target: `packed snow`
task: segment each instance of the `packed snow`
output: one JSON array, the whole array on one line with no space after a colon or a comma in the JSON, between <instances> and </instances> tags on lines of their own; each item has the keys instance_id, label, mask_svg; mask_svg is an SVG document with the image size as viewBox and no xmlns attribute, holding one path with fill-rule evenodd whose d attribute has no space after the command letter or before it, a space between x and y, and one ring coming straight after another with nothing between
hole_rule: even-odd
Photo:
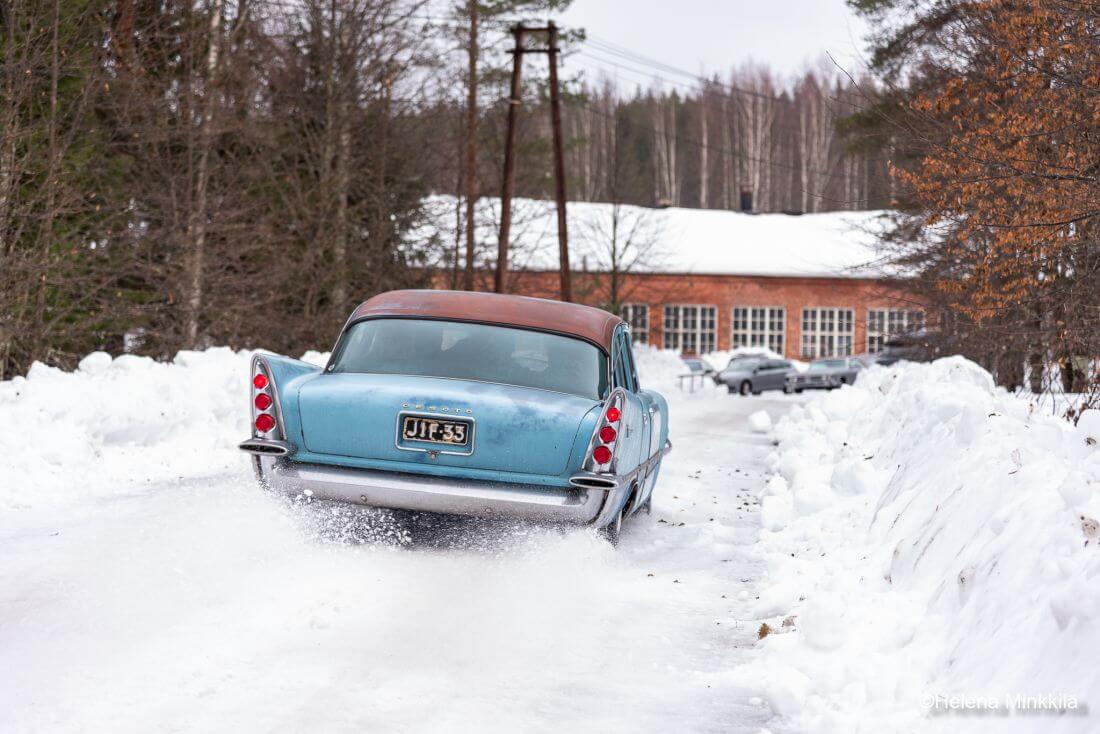
<instances>
[{"instance_id":1,"label":"packed snow","mask_svg":"<svg viewBox=\"0 0 1100 734\"><path fill-rule=\"evenodd\" d=\"M679 208L650 209L644 207L587 202L570 202L567 206L571 262L576 270L607 270L610 264L609 240L614 222L620 234L620 257L636 272L654 271L691 274L824 277L877 277L891 273L877 246L882 212L838 212L797 215L780 214L750 214L732 211ZM521 198L513 201L511 267L522 270L557 270L559 266L556 212L554 202ZM452 241L456 203L455 197L439 195L427 200L429 219L415 237ZM483 198L478 201L478 241L495 243L498 237L499 199Z\"/></svg>"},{"instance_id":2,"label":"packed snow","mask_svg":"<svg viewBox=\"0 0 1100 734\"><path fill-rule=\"evenodd\" d=\"M180 353L170 364L132 356L90 355L71 373L35 364L27 376L0 383L0 555L0 657L0 731L298 730L677 731L753 732L1092 731L1086 707L1100 700L1100 674L1093 659L1100 646L1100 412L1085 413L1075 428L994 387L988 373L960 358L866 370L855 385L815 396L733 396L708 384L693 394L676 389L685 367L676 354L642 347L637 352L642 385L664 391L670 402L674 449L665 462L651 514L634 518L616 550L591 531L485 521L412 518L389 512L295 504L261 493L235 444L248 433L248 353L222 349ZM1000 705L963 716L954 704Z\"/></svg>"},{"instance_id":3,"label":"packed snow","mask_svg":"<svg viewBox=\"0 0 1100 734\"><path fill-rule=\"evenodd\" d=\"M1039 413L994 385L988 373L963 358L947 358L928 365L907 364L865 371L856 383L792 409L774 428L778 447L767 462L773 471L761 493L763 531L756 548L767 569L755 613L774 631L761 642L759 659L745 677L764 682L771 706L801 732L861 732L943 730L1078 732L1096 731L1087 707L1100 705L1100 671L1093 653L1100 648L1100 551L1097 527L1100 510L1100 411L1086 412L1076 426Z\"/></svg>"}]
</instances>

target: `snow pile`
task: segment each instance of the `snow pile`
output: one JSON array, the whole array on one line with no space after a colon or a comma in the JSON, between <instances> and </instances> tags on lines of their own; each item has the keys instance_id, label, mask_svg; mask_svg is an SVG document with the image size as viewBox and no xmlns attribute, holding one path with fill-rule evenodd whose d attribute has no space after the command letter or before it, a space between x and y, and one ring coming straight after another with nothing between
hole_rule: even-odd
<instances>
[{"instance_id":1,"label":"snow pile","mask_svg":"<svg viewBox=\"0 0 1100 734\"><path fill-rule=\"evenodd\" d=\"M0 434L0 507L18 508L126 491L119 487L213 474L229 467L246 468L235 445L248 434L248 388L249 352L216 347L201 352L181 351L170 364L128 354L113 359L103 351L86 356L73 373L35 363L26 376L0 382L0 412L5 428Z\"/></svg>"},{"instance_id":2,"label":"snow pile","mask_svg":"<svg viewBox=\"0 0 1100 734\"><path fill-rule=\"evenodd\" d=\"M687 374L690 370L682 360L678 351L667 349L660 349L647 345L635 345L634 352L639 381L643 389L651 389L663 394L678 390L678 377Z\"/></svg>"},{"instance_id":3,"label":"snow pile","mask_svg":"<svg viewBox=\"0 0 1100 734\"><path fill-rule=\"evenodd\" d=\"M989 374L971 362L957 357L926 364L867 369L856 385L822 395L793 411L774 428L780 445L768 460L773 472L763 493L760 550L767 572L756 614L768 624L762 643L762 667L746 675L766 681L771 705L800 731L916 731L942 726L1028 731L1088 731L1082 708L1100 706L1100 672L1094 652L1100 645L1100 411L1087 412L1076 426L1029 410L1022 402L994 386ZM995 704L1000 712L959 721L949 697L979 699L986 710ZM1051 710L1022 712L1019 697L1053 696L1069 712L1059 718Z\"/></svg>"}]
</instances>

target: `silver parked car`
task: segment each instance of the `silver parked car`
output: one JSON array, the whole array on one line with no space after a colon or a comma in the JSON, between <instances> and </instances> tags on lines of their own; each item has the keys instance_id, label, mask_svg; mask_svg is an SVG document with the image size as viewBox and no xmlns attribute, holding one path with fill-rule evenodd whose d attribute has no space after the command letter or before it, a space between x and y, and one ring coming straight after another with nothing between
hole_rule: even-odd
<instances>
[{"instance_id":1,"label":"silver parked car","mask_svg":"<svg viewBox=\"0 0 1100 734\"><path fill-rule=\"evenodd\" d=\"M865 367L858 357L841 357L814 360L805 372L791 374L787 379L787 390L799 393L807 389L835 389L844 384L854 384L859 372Z\"/></svg>"},{"instance_id":2,"label":"silver parked car","mask_svg":"<svg viewBox=\"0 0 1100 734\"><path fill-rule=\"evenodd\" d=\"M786 378L796 372L793 366L788 360L760 358L738 358L730 361L726 369L719 373L717 381L726 385L730 393L737 392L743 395L758 394L766 390L787 390Z\"/></svg>"}]
</instances>

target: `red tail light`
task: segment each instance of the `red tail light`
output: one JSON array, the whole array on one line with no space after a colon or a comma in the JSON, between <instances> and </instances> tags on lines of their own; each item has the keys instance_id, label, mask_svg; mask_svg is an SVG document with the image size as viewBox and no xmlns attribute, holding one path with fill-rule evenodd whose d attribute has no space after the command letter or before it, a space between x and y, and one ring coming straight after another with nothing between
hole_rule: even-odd
<instances>
[{"instance_id":1,"label":"red tail light","mask_svg":"<svg viewBox=\"0 0 1100 734\"><path fill-rule=\"evenodd\" d=\"M602 416L596 428L589 447L589 466L594 471L602 472L610 470L606 465L612 465L615 459L617 448L618 431L615 425L620 421L625 398L618 389L610 395Z\"/></svg>"},{"instance_id":2,"label":"red tail light","mask_svg":"<svg viewBox=\"0 0 1100 734\"><path fill-rule=\"evenodd\" d=\"M270 375L270 369L263 357L255 355L252 362L251 392L254 435L266 434L266 438L279 439L283 438L278 418L279 414L275 391L275 385Z\"/></svg>"}]
</instances>

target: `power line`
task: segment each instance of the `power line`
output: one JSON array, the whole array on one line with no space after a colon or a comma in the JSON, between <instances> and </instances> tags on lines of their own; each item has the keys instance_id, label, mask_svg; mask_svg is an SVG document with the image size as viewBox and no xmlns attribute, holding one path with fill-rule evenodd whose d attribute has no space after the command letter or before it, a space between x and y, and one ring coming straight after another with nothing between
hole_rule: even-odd
<instances>
[{"instance_id":1,"label":"power line","mask_svg":"<svg viewBox=\"0 0 1100 734\"><path fill-rule=\"evenodd\" d=\"M589 37L584 41L594 50L671 74L687 78L699 83L710 86L718 86L738 94L746 95L784 104L793 104L793 100L784 96L778 96L721 82L714 79L710 79L684 70L609 42L600 40L595 37Z\"/></svg>"}]
</instances>

